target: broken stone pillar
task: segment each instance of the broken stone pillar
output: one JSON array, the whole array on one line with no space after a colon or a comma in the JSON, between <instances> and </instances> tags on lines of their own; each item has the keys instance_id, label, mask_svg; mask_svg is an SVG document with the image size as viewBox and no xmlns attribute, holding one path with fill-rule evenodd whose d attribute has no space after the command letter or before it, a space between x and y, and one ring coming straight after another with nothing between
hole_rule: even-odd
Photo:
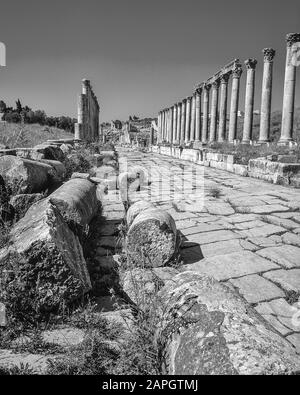
<instances>
[{"instance_id":1,"label":"broken stone pillar","mask_svg":"<svg viewBox=\"0 0 300 395\"><path fill-rule=\"evenodd\" d=\"M73 178L65 183L48 197L51 203L56 206L60 213L71 228L74 229L79 227L83 228L88 225L96 213L99 205L96 194L96 185L88 180L80 178Z\"/></svg>"},{"instance_id":2,"label":"broken stone pillar","mask_svg":"<svg viewBox=\"0 0 300 395\"><path fill-rule=\"evenodd\" d=\"M186 102L186 112L185 129L185 141L186 145L190 140L191 116L191 107L192 97L187 97Z\"/></svg>"},{"instance_id":3,"label":"broken stone pillar","mask_svg":"<svg viewBox=\"0 0 300 395\"><path fill-rule=\"evenodd\" d=\"M194 93L192 97L191 106L191 118L190 135L190 142L194 142L195 140L195 128L196 110L196 93Z\"/></svg>"},{"instance_id":4,"label":"broken stone pillar","mask_svg":"<svg viewBox=\"0 0 300 395\"><path fill-rule=\"evenodd\" d=\"M15 156L8 155L0 157L0 174L12 184L16 189L17 187L20 193L31 193L40 192L48 188L56 177L56 172L54 168L48 164L21 158Z\"/></svg>"},{"instance_id":5,"label":"broken stone pillar","mask_svg":"<svg viewBox=\"0 0 300 395\"><path fill-rule=\"evenodd\" d=\"M172 134L173 136L172 141L173 145L174 143L178 143L177 138L177 104L174 104L173 109L173 126Z\"/></svg>"},{"instance_id":6,"label":"broken stone pillar","mask_svg":"<svg viewBox=\"0 0 300 395\"><path fill-rule=\"evenodd\" d=\"M188 376L209 375L287 375L296 374L300 367L299 357L294 347L260 317L254 309L237 293L224 284L194 271L184 271L164 281L165 285L156 293L157 303L154 308L158 318L157 337L159 343L162 347L162 368L163 374Z\"/></svg>"},{"instance_id":7,"label":"broken stone pillar","mask_svg":"<svg viewBox=\"0 0 300 395\"><path fill-rule=\"evenodd\" d=\"M196 94L195 113L195 142L199 142L201 137L201 101L202 87L198 87L196 90Z\"/></svg>"},{"instance_id":8,"label":"broken stone pillar","mask_svg":"<svg viewBox=\"0 0 300 395\"><path fill-rule=\"evenodd\" d=\"M211 85L205 84L203 86L204 97L203 98L203 114L202 133L202 142L205 143L208 141L208 134L209 114L209 92L211 88Z\"/></svg>"},{"instance_id":9,"label":"broken stone pillar","mask_svg":"<svg viewBox=\"0 0 300 395\"><path fill-rule=\"evenodd\" d=\"M293 140L293 129L294 113L295 93L296 81L297 51L299 50L300 40L300 33L291 33L286 35L287 47L284 89L283 101L282 118L281 135L279 143L285 144Z\"/></svg>"},{"instance_id":10,"label":"broken stone pillar","mask_svg":"<svg viewBox=\"0 0 300 395\"><path fill-rule=\"evenodd\" d=\"M176 140L178 144L180 143L181 127L181 115L182 103L177 103L177 125L176 136Z\"/></svg>"},{"instance_id":11,"label":"broken stone pillar","mask_svg":"<svg viewBox=\"0 0 300 395\"><path fill-rule=\"evenodd\" d=\"M263 50L264 58L264 66L263 77L262 90L261 107L260 122L259 143L264 143L269 142L271 113L272 86L273 61L275 54L275 50L271 48L266 48Z\"/></svg>"},{"instance_id":12,"label":"broken stone pillar","mask_svg":"<svg viewBox=\"0 0 300 395\"><path fill-rule=\"evenodd\" d=\"M182 102L181 120L181 129L180 144L183 144L185 140L185 132L186 114L186 107L187 99L183 99Z\"/></svg>"},{"instance_id":13,"label":"broken stone pillar","mask_svg":"<svg viewBox=\"0 0 300 395\"><path fill-rule=\"evenodd\" d=\"M240 63L237 63L234 68L232 74L232 87L231 94L230 117L229 124L228 141L231 142L235 142L233 141L237 139L237 119L239 99L239 93L240 79L242 72L242 67Z\"/></svg>"},{"instance_id":14,"label":"broken stone pillar","mask_svg":"<svg viewBox=\"0 0 300 395\"><path fill-rule=\"evenodd\" d=\"M16 256L21 276L19 280L24 282L28 299L34 300L34 305L43 311L49 311L65 304L81 298L83 294L91 289L91 284L81 245L78 238L70 229L56 206L50 203L49 199L44 199L32 206L21 220L17 222L11 231L9 255Z\"/></svg>"},{"instance_id":15,"label":"broken stone pillar","mask_svg":"<svg viewBox=\"0 0 300 395\"><path fill-rule=\"evenodd\" d=\"M219 120L218 141L218 142L222 142L225 140L226 136L226 129L227 107L228 85L229 75L230 77L229 73L226 73L221 76L220 81L220 103Z\"/></svg>"},{"instance_id":16,"label":"broken stone pillar","mask_svg":"<svg viewBox=\"0 0 300 395\"><path fill-rule=\"evenodd\" d=\"M126 219L128 227L130 227L135 218L142 212L148 209L152 208L152 209L156 207L150 202L145 200L139 200L130 206L128 210L126 215Z\"/></svg>"},{"instance_id":17,"label":"broken stone pillar","mask_svg":"<svg viewBox=\"0 0 300 395\"><path fill-rule=\"evenodd\" d=\"M156 208L150 208L137 215L129 228L126 239L126 251L129 262L136 266L149 267L157 267L162 266L168 262L174 255L176 251L177 233L175 222L171 215L167 212Z\"/></svg>"},{"instance_id":18,"label":"broken stone pillar","mask_svg":"<svg viewBox=\"0 0 300 395\"><path fill-rule=\"evenodd\" d=\"M247 70L246 92L245 95L245 110L244 123L243 132L242 143L249 144L252 139L253 117L254 100L255 82L255 71L257 60L250 58L245 61L245 63Z\"/></svg>"},{"instance_id":19,"label":"broken stone pillar","mask_svg":"<svg viewBox=\"0 0 300 395\"><path fill-rule=\"evenodd\" d=\"M221 81L217 80L212 83L212 96L211 103L210 124L210 134L209 141L212 142L216 141L217 124L218 112L218 95L220 82Z\"/></svg>"}]
</instances>

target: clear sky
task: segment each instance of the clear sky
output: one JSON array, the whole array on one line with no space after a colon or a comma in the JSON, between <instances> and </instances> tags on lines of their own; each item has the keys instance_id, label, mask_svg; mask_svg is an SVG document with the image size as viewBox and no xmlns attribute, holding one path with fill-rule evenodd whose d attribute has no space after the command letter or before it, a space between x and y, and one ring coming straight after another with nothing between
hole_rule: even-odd
<instances>
[{"instance_id":1,"label":"clear sky","mask_svg":"<svg viewBox=\"0 0 300 395\"><path fill-rule=\"evenodd\" d=\"M277 52L274 62L273 110L281 109L284 73L286 32L300 32L300 0L139 0L48 0L0 1L0 41L5 43L7 48L7 66L0 69L0 98L12 106L17 98L34 109L43 109L50 115L65 115L76 116L77 96L80 91L81 78L90 78L101 107L101 122L113 119L126 119L128 115L155 116L161 108L169 106L191 93L195 84L205 80L231 59L238 58L243 61L248 57L258 58L255 109L260 107L261 82L263 61L261 50L265 47L273 47ZM243 111L245 79L245 70L241 82L241 94L240 109ZM300 106L300 73L298 69L297 95L296 104Z\"/></svg>"}]
</instances>

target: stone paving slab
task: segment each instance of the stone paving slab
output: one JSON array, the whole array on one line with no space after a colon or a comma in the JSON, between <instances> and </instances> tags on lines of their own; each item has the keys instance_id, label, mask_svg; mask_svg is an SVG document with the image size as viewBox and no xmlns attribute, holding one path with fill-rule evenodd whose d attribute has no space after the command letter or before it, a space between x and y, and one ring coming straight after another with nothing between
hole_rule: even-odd
<instances>
[{"instance_id":1,"label":"stone paving slab","mask_svg":"<svg viewBox=\"0 0 300 395\"><path fill-rule=\"evenodd\" d=\"M229 230L216 230L218 231L213 231L205 233L201 233L190 235L187 237L189 242L193 242L201 245L223 240L230 240L232 239L241 238L241 236Z\"/></svg>"},{"instance_id":2,"label":"stone paving slab","mask_svg":"<svg viewBox=\"0 0 300 395\"><path fill-rule=\"evenodd\" d=\"M296 269L286 270L282 269L282 270L271 271L267 273L264 274L264 277L280 285L283 289L287 291L291 291L300 292L300 269Z\"/></svg>"},{"instance_id":3,"label":"stone paving slab","mask_svg":"<svg viewBox=\"0 0 300 395\"><path fill-rule=\"evenodd\" d=\"M252 228L240 231L238 233L246 237L265 237L269 235L280 233L281 233L285 231L285 229L279 226L274 225L270 224L265 224L267 225Z\"/></svg>"},{"instance_id":4,"label":"stone paving slab","mask_svg":"<svg viewBox=\"0 0 300 395\"><path fill-rule=\"evenodd\" d=\"M297 309L286 302L286 300L282 298L278 298L268 302L264 302L257 305L256 308L257 311L264 316L265 315L274 315L279 322L286 327L290 329L290 333L292 331L296 332L300 332L300 325L293 325L294 321L293 318Z\"/></svg>"},{"instance_id":5,"label":"stone paving slab","mask_svg":"<svg viewBox=\"0 0 300 395\"><path fill-rule=\"evenodd\" d=\"M256 274L251 275L235 279L231 279L230 282L239 290L240 294L244 296L246 300L250 303L256 303L273 299L278 298L284 298L285 296L284 292L281 289L271 282L260 276Z\"/></svg>"},{"instance_id":6,"label":"stone paving slab","mask_svg":"<svg viewBox=\"0 0 300 395\"><path fill-rule=\"evenodd\" d=\"M292 268L300 267L300 248L293 246L285 245L280 246L272 247L262 249L257 252L257 254L263 257L271 260L279 265L289 269Z\"/></svg>"},{"instance_id":7,"label":"stone paving slab","mask_svg":"<svg viewBox=\"0 0 300 395\"><path fill-rule=\"evenodd\" d=\"M184 265L183 270L190 270L216 278L218 280L222 281L244 276L250 274L265 272L279 267L277 265L258 256L254 253L247 251L243 251L224 255L220 255L204 259L199 262L192 264Z\"/></svg>"}]
</instances>

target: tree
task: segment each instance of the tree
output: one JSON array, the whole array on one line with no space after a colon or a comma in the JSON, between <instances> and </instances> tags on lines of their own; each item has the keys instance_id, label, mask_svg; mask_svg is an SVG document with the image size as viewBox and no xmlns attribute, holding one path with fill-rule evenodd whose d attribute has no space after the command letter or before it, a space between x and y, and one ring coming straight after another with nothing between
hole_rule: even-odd
<instances>
[{"instance_id":1,"label":"tree","mask_svg":"<svg viewBox=\"0 0 300 395\"><path fill-rule=\"evenodd\" d=\"M6 103L2 100L0 100L0 113L5 113L7 108Z\"/></svg>"},{"instance_id":2,"label":"tree","mask_svg":"<svg viewBox=\"0 0 300 395\"><path fill-rule=\"evenodd\" d=\"M19 98L16 102L16 112L19 114L21 114L22 110L22 106Z\"/></svg>"}]
</instances>

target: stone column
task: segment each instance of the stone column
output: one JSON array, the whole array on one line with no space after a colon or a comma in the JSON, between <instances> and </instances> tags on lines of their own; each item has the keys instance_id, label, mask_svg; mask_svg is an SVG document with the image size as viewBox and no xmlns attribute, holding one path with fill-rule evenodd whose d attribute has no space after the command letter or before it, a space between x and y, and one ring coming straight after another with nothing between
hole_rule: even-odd
<instances>
[{"instance_id":1,"label":"stone column","mask_svg":"<svg viewBox=\"0 0 300 395\"><path fill-rule=\"evenodd\" d=\"M185 142L186 144L189 143L190 139L191 115L191 105L192 97L187 97L186 102L186 113L185 130Z\"/></svg>"},{"instance_id":2,"label":"stone column","mask_svg":"<svg viewBox=\"0 0 300 395\"><path fill-rule=\"evenodd\" d=\"M275 50L271 48L266 48L263 50L264 58L264 66L263 75L262 90L261 107L260 122L259 143L265 143L269 141L270 130L271 112L272 87L273 62L275 54Z\"/></svg>"},{"instance_id":3,"label":"stone column","mask_svg":"<svg viewBox=\"0 0 300 395\"><path fill-rule=\"evenodd\" d=\"M166 111L167 115L167 133L166 140L168 144L170 141L170 110L169 107Z\"/></svg>"},{"instance_id":4,"label":"stone column","mask_svg":"<svg viewBox=\"0 0 300 395\"><path fill-rule=\"evenodd\" d=\"M220 91L220 108L219 123L218 138L218 142L222 142L225 140L226 136L226 130L227 110L227 106L228 86L228 82L230 74L226 73L221 76L220 80L221 84Z\"/></svg>"},{"instance_id":5,"label":"stone column","mask_svg":"<svg viewBox=\"0 0 300 395\"><path fill-rule=\"evenodd\" d=\"M242 67L240 63L237 63L234 68L232 74L232 85L231 96L230 113L229 128L228 137L228 141L232 143L233 141L237 139L237 118L239 99L239 93L240 79L242 72Z\"/></svg>"},{"instance_id":6,"label":"stone column","mask_svg":"<svg viewBox=\"0 0 300 395\"><path fill-rule=\"evenodd\" d=\"M195 138L195 127L196 109L196 93L194 93L192 97L191 106L191 118L190 135L190 141L193 142L194 142Z\"/></svg>"},{"instance_id":7,"label":"stone column","mask_svg":"<svg viewBox=\"0 0 300 395\"><path fill-rule=\"evenodd\" d=\"M159 111L158 116L158 128L157 139L157 143L160 143L161 141L162 125L162 116L161 111Z\"/></svg>"},{"instance_id":8,"label":"stone column","mask_svg":"<svg viewBox=\"0 0 300 395\"><path fill-rule=\"evenodd\" d=\"M167 141L166 140L166 109L164 109L163 112L163 142Z\"/></svg>"},{"instance_id":9,"label":"stone column","mask_svg":"<svg viewBox=\"0 0 300 395\"><path fill-rule=\"evenodd\" d=\"M216 139L217 124L218 110L218 94L220 82L217 80L212 83L212 98L211 103L210 124L210 134L209 141L213 143Z\"/></svg>"},{"instance_id":10,"label":"stone column","mask_svg":"<svg viewBox=\"0 0 300 395\"><path fill-rule=\"evenodd\" d=\"M172 106L169 110L169 126L170 124L169 129L169 143L173 144L173 112L174 108Z\"/></svg>"},{"instance_id":11,"label":"stone column","mask_svg":"<svg viewBox=\"0 0 300 395\"><path fill-rule=\"evenodd\" d=\"M285 144L286 143L293 140L293 128L294 108L295 96L296 76L296 72L297 60L295 55L300 42L300 33L291 33L286 36L287 46L285 73L284 90L283 101L282 118L281 135L279 143Z\"/></svg>"},{"instance_id":12,"label":"stone column","mask_svg":"<svg viewBox=\"0 0 300 395\"><path fill-rule=\"evenodd\" d=\"M209 92L211 88L211 85L205 84L203 86L203 93L204 91L203 100L203 113L202 132L202 141L203 143L207 143L208 138L208 134L209 114Z\"/></svg>"},{"instance_id":13,"label":"stone column","mask_svg":"<svg viewBox=\"0 0 300 395\"><path fill-rule=\"evenodd\" d=\"M179 145L180 142L181 120L181 111L182 103L177 103L177 125L176 136L176 140Z\"/></svg>"},{"instance_id":14,"label":"stone column","mask_svg":"<svg viewBox=\"0 0 300 395\"><path fill-rule=\"evenodd\" d=\"M255 80L255 71L257 60L250 58L245 61L245 63L247 70L246 90L245 97L245 110L244 121L243 132L242 143L249 144L252 139L253 116L254 102Z\"/></svg>"},{"instance_id":15,"label":"stone column","mask_svg":"<svg viewBox=\"0 0 300 395\"><path fill-rule=\"evenodd\" d=\"M177 143L177 104L174 104L173 109L173 140L172 138L173 144L176 143Z\"/></svg>"},{"instance_id":16,"label":"stone column","mask_svg":"<svg viewBox=\"0 0 300 395\"><path fill-rule=\"evenodd\" d=\"M180 144L184 144L185 138L185 131L186 113L186 104L187 100L185 99L184 98L182 102L181 119L181 131L180 140Z\"/></svg>"},{"instance_id":17,"label":"stone column","mask_svg":"<svg viewBox=\"0 0 300 395\"><path fill-rule=\"evenodd\" d=\"M196 89L196 94L195 113L195 141L198 142L200 141L201 133L201 100L202 86L200 89L200 87Z\"/></svg>"}]
</instances>

